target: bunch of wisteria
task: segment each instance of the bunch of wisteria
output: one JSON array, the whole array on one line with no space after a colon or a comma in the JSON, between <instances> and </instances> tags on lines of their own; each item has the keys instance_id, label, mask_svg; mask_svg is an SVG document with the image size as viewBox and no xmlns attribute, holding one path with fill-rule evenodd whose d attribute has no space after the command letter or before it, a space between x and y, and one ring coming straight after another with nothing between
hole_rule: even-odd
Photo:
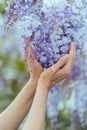
<instances>
[{"instance_id":1,"label":"bunch of wisteria","mask_svg":"<svg viewBox=\"0 0 87 130\"><path fill-rule=\"evenodd\" d=\"M28 37L32 37L31 44L32 47L35 55L38 60L44 68L48 68L49 67L58 61L63 55L68 53L69 51L70 42L77 41L78 45L77 49L77 53L81 52L84 44L87 39L86 33L87 27L87 12L86 14L87 8L85 2L76 0L71 1L67 0L62 0L60 1L54 0L54 2L52 2L49 0L36 0L38 1L32 0L18 0L20 1L15 0L13 1L9 0L9 6L7 9L7 15L6 27L7 29L13 24L17 21L21 22L20 23L20 29L21 35L23 39L24 48L26 51L26 44L24 43L25 41Z\"/></svg>"},{"instance_id":2,"label":"bunch of wisteria","mask_svg":"<svg viewBox=\"0 0 87 130\"><path fill-rule=\"evenodd\" d=\"M83 64L84 59L82 55L84 51L84 45L87 44L87 0L53 0L55 1L47 0L8 0L8 7L6 10L6 16L5 29L7 30L18 22L20 34L22 39L22 42L24 50L24 56L26 56L25 51L26 53L27 46L25 42L26 42L27 38L31 37L31 41L30 43L32 47L34 53L37 59L43 67L43 68L47 68L51 66L55 63L64 55L69 53L69 48L71 43L75 41L78 43L77 48L77 58L72 72L71 75L68 80L75 80L75 81L80 77L82 73L81 68ZM48 116L56 121L58 113L58 102L57 98L56 100L57 94L59 98L59 91L60 85L58 85L50 92L49 96L52 96L52 101L50 97L49 99L48 106ZM49 113L52 109L53 113ZM63 95L61 90L61 95Z\"/></svg>"}]
</instances>

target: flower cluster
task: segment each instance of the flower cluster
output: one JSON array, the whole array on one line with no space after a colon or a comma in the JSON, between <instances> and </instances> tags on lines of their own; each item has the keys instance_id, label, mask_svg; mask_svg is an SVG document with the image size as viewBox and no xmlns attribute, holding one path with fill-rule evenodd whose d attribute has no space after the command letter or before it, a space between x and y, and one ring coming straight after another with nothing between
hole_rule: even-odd
<instances>
[{"instance_id":1,"label":"flower cluster","mask_svg":"<svg viewBox=\"0 0 87 130\"><path fill-rule=\"evenodd\" d=\"M68 53L69 51L70 42L77 41L78 45L77 49L77 53L81 52L81 51L86 40L86 31L87 27L86 23L87 23L86 17L87 17L86 9L87 9L84 2L80 0L81 1L75 1L77 0L72 1L64 0L59 1L55 0L54 3L53 3L48 0L49 1L43 0L45 1L39 0L36 1L32 0L18 0L20 1L15 0L13 1L9 1L9 6L7 9L7 22L5 22L9 24L6 24L7 29L10 27L7 25L13 25L11 24L17 21L20 21L20 25L21 35L24 41L23 42L29 37L32 37L31 45L38 60L44 68L48 68L49 67L58 61L63 55ZM26 45L24 45L24 49L26 49Z\"/></svg>"},{"instance_id":2,"label":"flower cluster","mask_svg":"<svg viewBox=\"0 0 87 130\"><path fill-rule=\"evenodd\" d=\"M86 23L86 12L85 14L84 12L85 8L83 3L76 8L75 5L75 3L71 4L70 4L66 1L62 1L57 4L57 3L54 5L50 5L45 2L42 9L39 13L39 15L37 14L33 14L33 16L31 15L28 19L27 15L23 20L23 22L21 25L22 31L21 29L22 37L26 39L28 38L26 37L32 36L32 38L31 45L38 60L44 68L48 68L49 67L58 61L63 55L68 53L69 51L70 43L74 41L77 41L78 45L77 50L77 55L80 51L81 52L86 40L86 35L85 33L87 28ZM24 23L29 23L27 24L24 27ZM26 36L24 35L26 30ZM84 16L83 14L84 13ZM84 42L81 42L82 41Z\"/></svg>"}]
</instances>

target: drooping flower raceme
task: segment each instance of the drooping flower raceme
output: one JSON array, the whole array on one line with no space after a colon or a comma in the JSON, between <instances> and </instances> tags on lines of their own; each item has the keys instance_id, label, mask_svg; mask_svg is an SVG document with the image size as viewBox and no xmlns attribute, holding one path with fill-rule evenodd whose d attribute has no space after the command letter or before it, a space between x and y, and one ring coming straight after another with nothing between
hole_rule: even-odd
<instances>
[{"instance_id":1,"label":"drooping flower raceme","mask_svg":"<svg viewBox=\"0 0 87 130\"><path fill-rule=\"evenodd\" d=\"M24 0L26 1L21 0L17 1L18 0L14 0L14 3L13 1L9 1L9 3L11 3L7 9L7 19L8 17L6 24L8 30L8 22L9 24L9 25L17 21L17 18L20 23L21 35L24 41L23 40L23 44L24 42L27 38L32 36L32 39L31 44L34 51L36 57L41 64L44 68L47 68L57 62L63 55L68 53L69 51L70 42L77 41L78 45L77 49L77 53L81 52L82 49L84 44L87 39L86 35L87 23L86 25L87 19L86 20L87 15L86 10L87 9L83 1L73 0L75 1L62 0L60 1L54 0L54 2L50 2L50 0L40 1L42 0L33 1L35 0ZM24 45L25 48L23 49L26 49L26 45Z\"/></svg>"}]
</instances>

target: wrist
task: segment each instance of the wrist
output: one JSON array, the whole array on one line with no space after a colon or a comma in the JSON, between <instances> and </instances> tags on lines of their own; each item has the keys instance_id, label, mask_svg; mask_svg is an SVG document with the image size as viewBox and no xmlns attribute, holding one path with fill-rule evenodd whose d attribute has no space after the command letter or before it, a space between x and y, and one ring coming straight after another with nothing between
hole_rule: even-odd
<instances>
[{"instance_id":1,"label":"wrist","mask_svg":"<svg viewBox=\"0 0 87 130\"><path fill-rule=\"evenodd\" d=\"M47 84L43 81L45 80L39 79L38 84L39 87L43 87L43 89L45 89L48 93L49 91L49 89L48 84Z\"/></svg>"},{"instance_id":2,"label":"wrist","mask_svg":"<svg viewBox=\"0 0 87 130\"><path fill-rule=\"evenodd\" d=\"M38 80L34 79L35 78L30 78L29 82L33 85L33 84L36 85L38 84Z\"/></svg>"}]
</instances>

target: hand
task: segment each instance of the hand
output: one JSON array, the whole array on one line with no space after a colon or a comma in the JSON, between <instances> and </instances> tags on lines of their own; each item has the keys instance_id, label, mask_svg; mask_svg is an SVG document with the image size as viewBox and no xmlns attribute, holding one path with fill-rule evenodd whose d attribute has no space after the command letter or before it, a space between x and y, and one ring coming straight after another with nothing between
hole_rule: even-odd
<instances>
[{"instance_id":1,"label":"hand","mask_svg":"<svg viewBox=\"0 0 87 130\"><path fill-rule=\"evenodd\" d=\"M30 38L28 38L26 42L27 47L26 48L26 55L25 60L28 66L28 67L30 74L30 80L36 83L37 82L38 82L40 76L43 70L42 66L40 64L36 59L34 55L33 51L30 45Z\"/></svg>"},{"instance_id":2,"label":"hand","mask_svg":"<svg viewBox=\"0 0 87 130\"><path fill-rule=\"evenodd\" d=\"M48 90L52 87L57 83L66 78L70 75L72 68L74 64L75 59L76 47L76 43L72 43L70 47L70 50L69 54L68 54L64 56L55 64L54 65L43 72L42 73L39 80L41 84L45 84L43 85L45 86L49 89Z\"/></svg>"}]
</instances>

